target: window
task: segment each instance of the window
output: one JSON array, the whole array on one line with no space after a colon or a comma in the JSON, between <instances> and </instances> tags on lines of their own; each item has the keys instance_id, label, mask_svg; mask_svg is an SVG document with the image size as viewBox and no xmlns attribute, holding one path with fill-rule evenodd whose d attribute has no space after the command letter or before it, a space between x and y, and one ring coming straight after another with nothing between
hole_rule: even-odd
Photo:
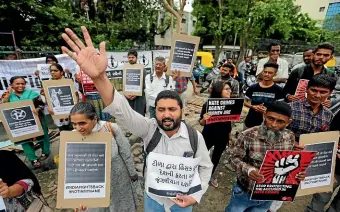
<instances>
[{"instance_id":1,"label":"window","mask_svg":"<svg viewBox=\"0 0 340 212\"><path fill-rule=\"evenodd\" d=\"M183 18L182 21L182 23L186 23L186 19Z\"/></svg>"},{"instance_id":2,"label":"window","mask_svg":"<svg viewBox=\"0 0 340 212\"><path fill-rule=\"evenodd\" d=\"M319 12L324 12L325 11L325 7L320 7L319 10Z\"/></svg>"}]
</instances>

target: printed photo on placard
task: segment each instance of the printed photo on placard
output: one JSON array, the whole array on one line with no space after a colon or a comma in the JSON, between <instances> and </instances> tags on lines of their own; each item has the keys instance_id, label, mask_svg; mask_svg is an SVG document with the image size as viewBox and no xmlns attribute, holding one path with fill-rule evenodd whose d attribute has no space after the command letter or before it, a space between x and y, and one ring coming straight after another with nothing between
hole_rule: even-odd
<instances>
[{"instance_id":1,"label":"printed photo on placard","mask_svg":"<svg viewBox=\"0 0 340 212\"><path fill-rule=\"evenodd\" d=\"M296 178L297 174L306 170L315 156L317 152L299 151L267 151L261 167L259 173L264 176L263 181L255 183L251 196L251 200L266 200L271 201L275 200L280 201L293 201L294 199L300 183Z\"/></svg>"},{"instance_id":2,"label":"printed photo on placard","mask_svg":"<svg viewBox=\"0 0 340 212\"><path fill-rule=\"evenodd\" d=\"M106 172L105 174L106 166L105 156L106 148L106 143L102 143L98 142L94 143L78 143L66 142L66 153L65 174L64 197L65 199L88 198L101 198L105 197L105 184Z\"/></svg>"},{"instance_id":3,"label":"printed photo on placard","mask_svg":"<svg viewBox=\"0 0 340 212\"><path fill-rule=\"evenodd\" d=\"M7 211L6 208L3 198L0 196L0 212L6 212Z\"/></svg>"},{"instance_id":4,"label":"printed photo on placard","mask_svg":"<svg viewBox=\"0 0 340 212\"><path fill-rule=\"evenodd\" d=\"M124 91L127 92L141 92L139 91L143 88L142 87L140 83L141 75L141 70L139 69L132 69L128 68L130 69L125 69L126 73L126 81Z\"/></svg>"},{"instance_id":5,"label":"printed photo on placard","mask_svg":"<svg viewBox=\"0 0 340 212\"><path fill-rule=\"evenodd\" d=\"M62 131L60 138L59 159L58 182L57 204L57 208L75 208L82 204L86 204L89 208L104 207L108 207L110 203L111 165L112 137L111 133L101 132L92 133L87 136L82 136L77 132Z\"/></svg>"},{"instance_id":6,"label":"printed photo on placard","mask_svg":"<svg viewBox=\"0 0 340 212\"><path fill-rule=\"evenodd\" d=\"M206 120L206 124L209 124L219 122L239 121L241 117L242 110L244 101L244 99L238 98L214 98L210 99L210 97L207 102L207 112L210 116L210 118Z\"/></svg>"},{"instance_id":7,"label":"printed photo on placard","mask_svg":"<svg viewBox=\"0 0 340 212\"><path fill-rule=\"evenodd\" d=\"M73 98L71 86L56 86L54 87L48 87L48 90L52 105L53 109L55 115L65 114L69 113L72 108L74 105L75 104Z\"/></svg>"},{"instance_id":8,"label":"printed photo on placard","mask_svg":"<svg viewBox=\"0 0 340 212\"><path fill-rule=\"evenodd\" d=\"M202 190L201 181L198 172L198 165L201 159L202 158L186 158L182 157L159 154L151 152L148 156L147 169L148 176L146 184L148 192L158 196L165 197L176 197L177 194L188 195L196 193Z\"/></svg>"},{"instance_id":9,"label":"printed photo on placard","mask_svg":"<svg viewBox=\"0 0 340 212\"><path fill-rule=\"evenodd\" d=\"M38 132L39 132L39 130L36 119L35 120L31 106L26 106L24 107L18 108L6 109L2 110L2 112L8 124L10 130L13 137L17 137Z\"/></svg>"}]
</instances>

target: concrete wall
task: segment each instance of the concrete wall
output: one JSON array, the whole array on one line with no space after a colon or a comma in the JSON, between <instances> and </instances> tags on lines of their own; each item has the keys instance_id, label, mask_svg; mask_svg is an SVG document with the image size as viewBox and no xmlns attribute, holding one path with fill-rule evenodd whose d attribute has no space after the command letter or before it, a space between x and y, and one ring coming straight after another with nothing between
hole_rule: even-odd
<instances>
[{"instance_id":1,"label":"concrete wall","mask_svg":"<svg viewBox=\"0 0 340 212\"><path fill-rule=\"evenodd\" d=\"M296 0L295 3L297 6L301 6L301 12L306 13L314 20L320 21L319 22L319 24L322 24L322 22L325 18L327 12L328 6L331 0ZM323 11L320 11L320 7L321 8L324 7Z\"/></svg>"}]
</instances>

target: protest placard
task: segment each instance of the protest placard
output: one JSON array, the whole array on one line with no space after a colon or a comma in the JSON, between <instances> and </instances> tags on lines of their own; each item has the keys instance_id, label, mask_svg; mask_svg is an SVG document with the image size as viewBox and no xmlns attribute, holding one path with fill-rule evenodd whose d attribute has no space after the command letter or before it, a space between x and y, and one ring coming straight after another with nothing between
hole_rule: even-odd
<instances>
[{"instance_id":1,"label":"protest placard","mask_svg":"<svg viewBox=\"0 0 340 212\"><path fill-rule=\"evenodd\" d=\"M36 137L43 135L43 132L39 118L33 111L34 107L32 100L24 100L26 101L21 101L9 103L0 104L0 108L1 112L0 115L0 119L1 119L7 134L9 138L12 142L17 142Z\"/></svg>"},{"instance_id":2,"label":"protest placard","mask_svg":"<svg viewBox=\"0 0 340 212\"><path fill-rule=\"evenodd\" d=\"M3 198L0 196L0 212L6 212L6 206L5 206Z\"/></svg>"},{"instance_id":3,"label":"protest placard","mask_svg":"<svg viewBox=\"0 0 340 212\"><path fill-rule=\"evenodd\" d=\"M39 72L39 76L40 80L47 80L51 79L50 71L49 69L51 65L52 64L37 64L37 69ZM60 63L58 64L62 66L64 71L65 71L65 65L62 63Z\"/></svg>"},{"instance_id":4,"label":"protest placard","mask_svg":"<svg viewBox=\"0 0 340 212\"><path fill-rule=\"evenodd\" d=\"M129 95L142 96L143 90L143 83L144 85L143 79L143 75L144 69L143 65L139 64L132 64L134 65L129 64L125 64L124 66L123 77L123 92L125 95Z\"/></svg>"},{"instance_id":5,"label":"protest placard","mask_svg":"<svg viewBox=\"0 0 340 212\"><path fill-rule=\"evenodd\" d=\"M110 193L111 171L111 148L112 136L110 133L102 132L96 132L86 136L81 136L81 134L77 132L62 131L60 138L59 160L58 181L57 208L78 208L80 204L85 205L90 208L97 207L108 207L110 204Z\"/></svg>"},{"instance_id":6,"label":"protest placard","mask_svg":"<svg viewBox=\"0 0 340 212\"><path fill-rule=\"evenodd\" d=\"M211 116L210 118L206 120L206 124L209 124L219 122L239 121L241 117L242 110L244 101L244 99L240 98L209 98L207 102L207 110L206 112Z\"/></svg>"},{"instance_id":7,"label":"protest placard","mask_svg":"<svg viewBox=\"0 0 340 212\"><path fill-rule=\"evenodd\" d=\"M43 81L43 86L48 105L49 107L53 109L54 114L52 115L53 119L66 118L69 116L69 113L72 108L75 104L75 90L73 81L70 79L65 79L61 80L49 80Z\"/></svg>"},{"instance_id":8,"label":"protest placard","mask_svg":"<svg viewBox=\"0 0 340 212\"><path fill-rule=\"evenodd\" d=\"M200 178L198 172L198 165L201 159L202 158L189 158L167 155L159 154L151 152L147 158L147 180L146 184L147 188L147 192L158 196L167 197L176 197L177 194L188 195L193 194L197 192L202 190Z\"/></svg>"},{"instance_id":9,"label":"protest placard","mask_svg":"<svg viewBox=\"0 0 340 212\"><path fill-rule=\"evenodd\" d=\"M274 150L272 151L267 151L261 167L259 173L264 176L263 181L255 183L251 196L251 200L267 200L271 201L275 200L280 201L293 201L296 195L300 182L296 179L296 175L301 172L304 172L311 162L317 153L318 152L300 151L280 151Z\"/></svg>"},{"instance_id":10,"label":"protest placard","mask_svg":"<svg viewBox=\"0 0 340 212\"><path fill-rule=\"evenodd\" d=\"M82 83L81 84L83 88L84 94L98 93L97 89L96 88L92 79L86 74L82 71L80 71L80 75Z\"/></svg>"},{"instance_id":11,"label":"protest placard","mask_svg":"<svg viewBox=\"0 0 340 212\"><path fill-rule=\"evenodd\" d=\"M295 93L295 96L302 100L305 98L307 88L309 80L305 79L300 79Z\"/></svg>"},{"instance_id":12,"label":"protest placard","mask_svg":"<svg viewBox=\"0 0 340 212\"><path fill-rule=\"evenodd\" d=\"M306 151L314 151L318 152L311 164L306 171L306 177L304 181L302 181L300 187L298 191L297 196L302 196L316 193L327 192L333 191L334 175L336 154L338 146L339 133L337 131L331 132L326 132L306 134L301 135L299 142L302 145L306 145Z\"/></svg>"},{"instance_id":13,"label":"protest placard","mask_svg":"<svg viewBox=\"0 0 340 212\"><path fill-rule=\"evenodd\" d=\"M168 75L172 75L172 71L176 70L181 72L181 76L190 77L196 60L196 54L200 40L200 37L190 36L185 35L181 34L173 34L172 39L172 43L170 55L170 64L168 67L167 73Z\"/></svg>"}]
</instances>

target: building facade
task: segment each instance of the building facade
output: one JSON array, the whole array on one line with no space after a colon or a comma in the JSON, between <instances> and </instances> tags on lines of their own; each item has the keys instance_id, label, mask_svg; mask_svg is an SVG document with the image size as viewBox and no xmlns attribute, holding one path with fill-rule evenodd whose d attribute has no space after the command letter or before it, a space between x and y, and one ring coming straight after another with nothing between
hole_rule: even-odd
<instances>
[{"instance_id":1,"label":"building facade","mask_svg":"<svg viewBox=\"0 0 340 212\"><path fill-rule=\"evenodd\" d=\"M325 17L324 28L326 28L330 30L339 30L340 28L340 26L336 26L340 23L337 21L332 21L331 18L332 20L335 16L340 14L340 0L331 0L329 4L327 12Z\"/></svg>"},{"instance_id":2,"label":"building facade","mask_svg":"<svg viewBox=\"0 0 340 212\"><path fill-rule=\"evenodd\" d=\"M328 8L331 0L296 0L295 2L296 6L300 7L302 13L307 13L313 20L317 21L317 26L322 27L324 19L325 19Z\"/></svg>"}]
</instances>

